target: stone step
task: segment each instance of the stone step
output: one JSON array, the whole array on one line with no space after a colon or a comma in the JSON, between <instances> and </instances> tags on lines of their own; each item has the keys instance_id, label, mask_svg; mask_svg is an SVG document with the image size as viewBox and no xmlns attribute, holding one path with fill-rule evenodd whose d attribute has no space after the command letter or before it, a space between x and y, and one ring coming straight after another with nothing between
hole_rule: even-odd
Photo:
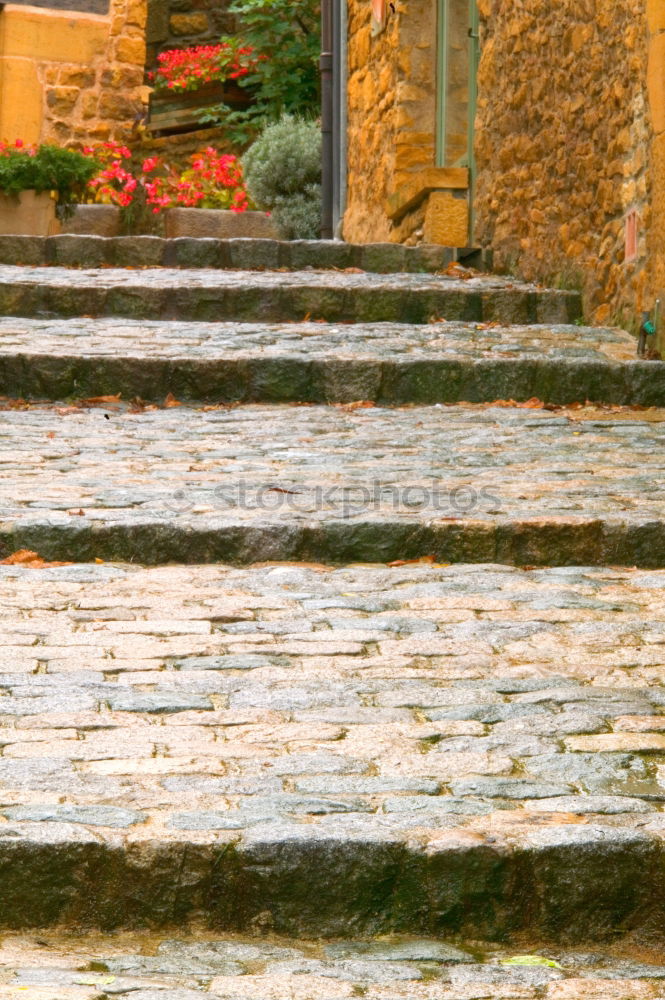
<instances>
[{"instance_id":1,"label":"stone step","mask_svg":"<svg viewBox=\"0 0 665 1000\"><path fill-rule=\"evenodd\" d=\"M490 251L475 248L455 249L434 245L408 247L398 244L353 245L337 241L284 241L242 238L225 240L192 238L163 239L149 236L108 238L92 236L61 235L50 237L0 236L0 264L41 266L54 265L85 268L111 266L251 269L280 268L288 270L360 268L370 272L437 272L455 263L482 271L491 270L492 256Z\"/></svg>"},{"instance_id":2,"label":"stone step","mask_svg":"<svg viewBox=\"0 0 665 1000\"><path fill-rule=\"evenodd\" d=\"M519 570L493 565L347 567L265 565L244 570L207 566L146 569L126 564L49 567L0 566L0 718L2 722L0 862L3 890L1 929L53 925L115 928L189 926L313 938L398 933L506 941L573 942L579 949L624 933L663 944L665 749L662 643L665 630L665 573L586 568Z\"/></svg>"},{"instance_id":3,"label":"stone step","mask_svg":"<svg viewBox=\"0 0 665 1000\"><path fill-rule=\"evenodd\" d=\"M372 1000L470 1000L483 997L498 1000L652 1000L662 997L665 970L654 948L645 956L636 949L599 948L589 955L573 949L547 948L521 956L504 947L473 943L469 952L458 942L393 936L388 939L321 943L288 939L211 935L165 937L141 933L108 936L68 935L41 930L37 933L6 936L0 951L1 1000L105 1000L126 995L135 1000L337 1000L365 996Z\"/></svg>"},{"instance_id":4,"label":"stone step","mask_svg":"<svg viewBox=\"0 0 665 1000\"><path fill-rule=\"evenodd\" d=\"M0 858L3 886L2 928L63 924L113 928L207 925L219 929L325 937L391 933L456 934L494 941L525 933L540 941L588 943L615 938L617 930L663 938L665 749L662 643L665 632L665 573L584 568L521 571L493 565L361 567L266 565L246 570L207 566L154 568L96 564L53 567L0 566L2 728Z\"/></svg>"},{"instance_id":5,"label":"stone step","mask_svg":"<svg viewBox=\"0 0 665 1000\"><path fill-rule=\"evenodd\" d=\"M537 286L495 276L461 276L457 274L370 274L366 272L322 271L267 272L160 268L149 269L119 268L77 270L73 268L0 266L0 315L44 317L115 316L133 318L211 321L236 320L254 321L327 320L333 322L388 322L427 323L433 318L477 322L523 323L572 323L581 316L581 298L579 292L541 289Z\"/></svg>"},{"instance_id":6,"label":"stone step","mask_svg":"<svg viewBox=\"0 0 665 1000\"><path fill-rule=\"evenodd\" d=\"M661 486L665 475L665 413L661 410L556 410L470 405L386 409L369 405L303 406L183 407L171 398L165 408L128 408L107 400L89 408L4 402L0 435L0 544L5 554L20 548L36 549L48 559L127 559L145 563L226 561L240 564L262 559L381 561L430 556L439 560L549 565L574 564L665 566L665 505Z\"/></svg>"},{"instance_id":7,"label":"stone step","mask_svg":"<svg viewBox=\"0 0 665 1000\"><path fill-rule=\"evenodd\" d=\"M635 340L629 333L615 329L571 326L502 326L449 322L419 325L294 323L288 324L194 323L108 319L39 320L0 318L0 392L14 397L59 399L121 393L122 398L161 402L170 393L182 400L213 402L351 402L364 399L386 404L540 399L545 402L566 403L589 400L615 404L665 405L665 382L660 364L635 360Z\"/></svg>"}]
</instances>

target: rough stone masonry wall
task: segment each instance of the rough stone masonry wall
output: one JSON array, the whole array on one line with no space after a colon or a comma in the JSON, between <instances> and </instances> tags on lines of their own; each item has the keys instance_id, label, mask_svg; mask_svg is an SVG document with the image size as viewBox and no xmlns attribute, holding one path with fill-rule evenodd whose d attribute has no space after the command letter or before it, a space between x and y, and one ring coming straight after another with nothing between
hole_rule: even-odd
<instances>
[{"instance_id":1,"label":"rough stone masonry wall","mask_svg":"<svg viewBox=\"0 0 665 1000\"><path fill-rule=\"evenodd\" d=\"M10 141L20 138L27 142L49 142L78 145L112 138L126 140L143 110L148 91L144 86L146 0L112 0L107 15L6 6L0 16L0 138Z\"/></svg>"},{"instance_id":2,"label":"rough stone masonry wall","mask_svg":"<svg viewBox=\"0 0 665 1000\"><path fill-rule=\"evenodd\" d=\"M346 240L359 243L385 241L399 242L409 236L404 226L395 226L386 215L386 199L422 169L435 165L435 112L436 0L394 0L394 12L387 3L387 23L384 31L372 38L369 0L348 0L348 146L347 205L344 217L343 234Z\"/></svg>"},{"instance_id":3,"label":"rough stone masonry wall","mask_svg":"<svg viewBox=\"0 0 665 1000\"><path fill-rule=\"evenodd\" d=\"M582 285L587 312L600 321L612 316L632 319L643 303L650 190L649 145L651 129L646 92L646 0L479 0L482 39L476 142L477 168L476 241L494 247L498 262L529 278ZM632 263L625 263L625 215L633 208L639 213L638 258Z\"/></svg>"},{"instance_id":4,"label":"rough stone masonry wall","mask_svg":"<svg viewBox=\"0 0 665 1000\"><path fill-rule=\"evenodd\" d=\"M157 56L160 52L170 49L217 43L223 34L234 34L237 29L236 17L228 12L229 0L166 0L148 0L148 13L146 29L147 54L146 59L147 67L154 68Z\"/></svg>"}]
</instances>

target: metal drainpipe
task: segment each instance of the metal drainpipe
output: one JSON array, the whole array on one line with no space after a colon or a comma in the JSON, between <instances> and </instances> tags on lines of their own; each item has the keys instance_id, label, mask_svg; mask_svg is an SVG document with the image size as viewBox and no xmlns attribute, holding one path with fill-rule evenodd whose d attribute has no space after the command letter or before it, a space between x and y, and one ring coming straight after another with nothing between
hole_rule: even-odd
<instances>
[{"instance_id":1,"label":"metal drainpipe","mask_svg":"<svg viewBox=\"0 0 665 1000\"><path fill-rule=\"evenodd\" d=\"M334 0L333 69L334 94L333 101L333 153L334 175L333 200L333 217L334 239L342 239L342 225L346 203L347 135L347 15L346 0Z\"/></svg>"},{"instance_id":2,"label":"metal drainpipe","mask_svg":"<svg viewBox=\"0 0 665 1000\"><path fill-rule=\"evenodd\" d=\"M321 96L322 165L322 202L321 235L322 239L331 239L333 235L333 197L334 179L333 156L333 102L334 98L333 81L333 0L322 0L321 9L321 54L320 58Z\"/></svg>"}]
</instances>

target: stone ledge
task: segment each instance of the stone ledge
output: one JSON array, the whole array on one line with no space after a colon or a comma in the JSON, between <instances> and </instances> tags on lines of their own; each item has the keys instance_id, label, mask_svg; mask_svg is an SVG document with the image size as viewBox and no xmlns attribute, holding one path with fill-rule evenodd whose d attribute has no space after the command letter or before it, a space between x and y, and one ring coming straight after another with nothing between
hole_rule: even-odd
<instances>
[{"instance_id":1,"label":"stone ledge","mask_svg":"<svg viewBox=\"0 0 665 1000\"><path fill-rule=\"evenodd\" d=\"M398 221L403 215L417 206L434 191L459 190L468 190L469 182L469 171L465 168L439 168L431 167L417 173L406 183L398 187L394 194L388 197L386 204L386 211L389 218L394 221Z\"/></svg>"},{"instance_id":2,"label":"stone ledge","mask_svg":"<svg viewBox=\"0 0 665 1000\"><path fill-rule=\"evenodd\" d=\"M0 264L36 266L51 265L86 268L113 265L118 266L227 269L264 270L279 268L290 270L341 270L355 268L376 273L433 273L444 269L455 261L482 271L491 271L493 254L490 250L472 247L456 248L427 244L411 247L393 243L361 245L332 240L302 240L286 241L241 237L232 239L192 237L185 236L171 239L147 236L111 236L111 232L94 235L71 231L76 222L67 223L70 231L56 237L0 236ZM100 213L95 213L91 226L102 225ZM103 212L105 224L113 225L113 216ZM106 209L110 206L78 206L84 209Z\"/></svg>"}]
</instances>

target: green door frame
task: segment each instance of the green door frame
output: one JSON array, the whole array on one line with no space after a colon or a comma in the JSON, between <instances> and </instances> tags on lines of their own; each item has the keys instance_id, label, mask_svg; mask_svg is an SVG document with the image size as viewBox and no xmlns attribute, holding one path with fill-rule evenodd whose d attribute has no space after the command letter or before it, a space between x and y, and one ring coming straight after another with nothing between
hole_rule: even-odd
<instances>
[{"instance_id":1,"label":"green door frame","mask_svg":"<svg viewBox=\"0 0 665 1000\"><path fill-rule=\"evenodd\" d=\"M473 232L473 190L475 178L474 127L477 103L477 76L479 60L479 18L477 0L467 0L468 6L469 68L467 126L467 151L462 160L455 163L447 163L445 156L447 113L446 86L448 77L448 44L447 29L451 0L437 0L437 61L436 74L437 82L436 105L436 155L435 166L440 167L464 166L469 169L470 232Z\"/></svg>"}]
</instances>

